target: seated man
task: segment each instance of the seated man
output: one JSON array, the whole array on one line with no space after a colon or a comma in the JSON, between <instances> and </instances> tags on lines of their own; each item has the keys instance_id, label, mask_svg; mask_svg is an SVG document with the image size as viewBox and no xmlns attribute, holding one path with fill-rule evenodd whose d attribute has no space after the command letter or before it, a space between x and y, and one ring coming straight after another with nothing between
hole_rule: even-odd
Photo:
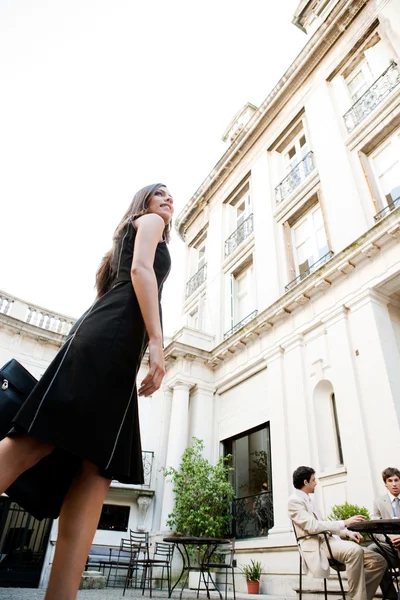
<instances>
[{"instance_id":1,"label":"seated man","mask_svg":"<svg viewBox=\"0 0 400 600\"><path fill-rule=\"evenodd\" d=\"M373 519L383 519L400 518L400 471L396 468L389 467L382 472L382 478L387 489L386 493L375 499L373 509ZM400 535L389 535L392 546L385 542L385 536L378 536L380 543L383 548L386 555L393 567L400 567ZM398 597L389 571L387 571L381 583L382 592L385 597L389 599L394 599ZM376 544L372 544L368 548L376 552L381 553L381 549Z\"/></svg>"},{"instance_id":2,"label":"seated man","mask_svg":"<svg viewBox=\"0 0 400 600\"><path fill-rule=\"evenodd\" d=\"M344 521L333 521L323 520L316 506L309 495L313 493L317 484L314 469L308 467L300 466L293 472L293 484L296 489L289 499L288 506L289 516L295 525L297 536L300 537L328 531L332 534L329 541L333 557L337 560L345 564L348 578L349 594L353 600L372 600L387 566L386 560L380 555L357 545L363 539L359 533L348 531L345 527L364 519L362 515L354 516ZM320 535L300 540L300 548L306 569L314 578L328 578L330 570L328 560L330 556L324 536Z\"/></svg>"}]
</instances>

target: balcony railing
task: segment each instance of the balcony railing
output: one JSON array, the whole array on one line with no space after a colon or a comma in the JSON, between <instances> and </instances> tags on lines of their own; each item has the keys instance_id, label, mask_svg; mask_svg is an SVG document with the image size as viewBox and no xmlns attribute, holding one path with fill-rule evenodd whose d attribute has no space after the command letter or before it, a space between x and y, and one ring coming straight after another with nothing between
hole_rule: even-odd
<instances>
[{"instance_id":1,"label":"balcony railing","mask_svg":"<svg viewBox=\"0 0 400 600\"><path fill-rule=\"evenodd\" d=\"M225 258L229 255L250 235L253 231L253 214L250 214L240 225L228 238L225 242Z\"/></svg>"},{"instance_id":2,"label":"balcony railing","mask_svg":"<svg viewBox=\"0 0 400 600\"><path fill-rule=\"evenodd\" d=\"M150 487L151 481L152 470L154 458L154 452L148 451L142 451L142 456L144 475L144 482L143 486Z\"/></svg>"},{"instance_id":3,"label":"balcony railing","mask_svg":"<svg viewBox=\"0 0 400 600\"><path fill-rule=\"evenodd\" d=\"M150 488L151 482L152 471L154 459L154 452L150 451L142 451L142 459L144 475L144 482L142 485L142 487ZM118 486L119 482L113 479ZM135 484L127 484L130 486L135 486Z\"/></svg>"},{"instance_id":4,"label":"balcony railing","mask_svg":"<svg viewBox=\"0 0 400 600\"><path fill-rule=\"evenodd\" d=\"M232 537L238 539L242 539L265 536L274 525L273 510L273 499L272 492L264 492L259 494L242 498L235 499L232 504Z\"/></svg>"},{"instance_id":5,"label":"balcony railing","mask_svg":"<svg viewBox=\"0 0 400 600\"><path fill-rule=\"evenodd\" d=\"M224 340L228 338L238 331L256 317L258 313L258 310L255 310L239 322L233 326L230 330L224 333Z\"/></svg>"},{"instance_id":6,"label":"balcony railing","mask_svg":"<svg viewBox=\"0 0 400 600\"><path fill-rule=\"evenodd\" d=\"M44 311L39 308L29 306L26 318L26 322L32 325L57 333L68 335L75 321L69 319L63 318L59 315Z\"/></svg>"},{"instance_id":7,"label":"balcony railing","mask_svg":"<svg viewBox=\"0 0 400 600\"><path fill-rule=\"evenodd\" d=\"M186 299L206 280L207 274L207 264L205 264L196 272L186 284Z\"/></svg>"},{"instance_id":8,"label":"balcony railing","mask_svg":"<svg viewBox=\"0 0 400 600\"><path fill-rule=\"evenodd\" d=\"M323 265L330 260L334 253L331 250L317 261L311 265L303 272L288 284L285 287L285 292L289 291L304 279L312 273L319 269Z\"/></svg>"},{"instance_id":9,"label":"balcony railing","mask_svg":"<svg viewBox=\"0 0 400 600\"><path fill-rule=\"evenodd\" d=\"M284 200L299 186L314 169L315 167L313 159L313 152L309 151L305 156L289 173L280 183L275 189L275 195L277 204L281 203Z\"/></svg>"},{"instance_id":10,"label":"balcony railing","mask_svg":"<svg viewBox=\"0 0 400 600\"><path fill-rule=\"evenodd\" d=\"M364 93L343 116L348 133L352 132L358 124L366 118L400 83L400 72L396 63L392 60L389 66L381 75Z\"/></svg>"},{"instance_id":11,"label":"balcony railing","mask_svg":"<svg viewBox=\"0 0 400 600\"><path fill-rule=\"evenodd\" d=\"M0 294L0 313L2 314L9 315L14 301L13 299L7 296L3 295Z\"/></svg>"},{"instance_id":12,"label":"balcony railing","mask_svg":"<svg viewBox=\"0 0 400 600\"><path fill-rule=\"evenodd\" d=\"M400 206L400 197L399 197L393 201L387 206L379 212L374 216L374 220L377 222L386 217L389 213L393 211Z\"/></svg>"}]
</instances>

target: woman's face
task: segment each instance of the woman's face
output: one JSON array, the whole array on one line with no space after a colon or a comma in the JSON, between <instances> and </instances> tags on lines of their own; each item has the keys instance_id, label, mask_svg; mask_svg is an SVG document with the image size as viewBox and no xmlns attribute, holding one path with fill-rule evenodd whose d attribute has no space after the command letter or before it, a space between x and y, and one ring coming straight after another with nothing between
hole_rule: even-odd
<instances>
[{"instance_id":1,"label":"woman's face","mask_svg":"<svg viewBox=\"0 0 400 600\"><path fill-rule=\"evenodd\" d=\"M148 208L149 212L155 213L161 216L165 222L166 225L171 221L174 209L173 208L173 199L168 190L165 186L159 187L150 198L148 202Z\"/></svg>"}]
</instances>

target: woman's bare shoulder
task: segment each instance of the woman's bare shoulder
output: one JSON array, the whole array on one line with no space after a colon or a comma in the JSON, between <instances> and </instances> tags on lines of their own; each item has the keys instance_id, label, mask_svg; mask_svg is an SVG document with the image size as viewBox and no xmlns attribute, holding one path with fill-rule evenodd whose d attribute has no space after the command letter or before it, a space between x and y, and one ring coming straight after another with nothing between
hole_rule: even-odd
<instances>
[{"instance_id":1,"label":"woman's bare shoulder","mask_svg":"<svg viewBox=\"0 0 400 600\"><path fill-rule=\"evenodd\" d=\"M155 213L148 213L139 217L133 222L137 229L140 227L146 227L155 228L155 227L164 229L165 223L161 216Z\"/></svg>"}]
</instances>

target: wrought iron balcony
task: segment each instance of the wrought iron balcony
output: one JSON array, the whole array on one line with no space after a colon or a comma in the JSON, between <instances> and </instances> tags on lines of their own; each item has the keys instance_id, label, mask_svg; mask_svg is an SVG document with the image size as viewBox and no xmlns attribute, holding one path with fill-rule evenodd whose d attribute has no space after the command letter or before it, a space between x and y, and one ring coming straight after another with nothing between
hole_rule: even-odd
<instances>
[{"instance_id":1,"label":"wrought iron balcony","mask_svg":"<svg viewBox=\"0 0 400 600\"><path fill-rule=\"evenodd\" d=\"M230 330L224 333L224 340L228 338L238 331L256 317L258 313L258 310L255 310L239 322L233 326Z\"/></svg>"},{"instance_id":2,"label":"wrought iron balcony","mask_svg":"<svg viewBox=\"0 0 400 600\"><path fill-rule=\"evenodd\" d=\"M374 216L374 220L377 222L386 217L389 213L393 211L400 206L400 197L398 197L386 207L379 212Z\"/></svg>"},{"instance_id":3,"label":"wrought iron balcony","mask_svg":"<svg viewBox=\"0 0 400 600\"><path fill-rule=\"evenodd\" d=\"M280 183L275 189L275 196L277 204L281 203L284 200L299 186L314 169L315 167L313 159L313 152L309 151L305 156L289 173Z\"/></svg>"},{"instance_id":4,"label":"wrought iron balcony","mask_svg":"<svg viewBox=\"0 0 400 600\"><path fill-rule=\"evenodd\" d=\"M142 487L150 488L151 482L152 471L154 459L154 452L150 451L142 451L142 460L144 476L144 482L142 485ZM120 484L117 480L113 480L114 487L124 487L126 486L135 488L137 484Z\"/></svg>"},{"instance_id":5,"label":"wrought iron balcony","mask_svg":"<svg viewBox=\"0 0 400 600\"><path fill-rule=\"evenodd\" d=\"M232 537L238 539L242 539L265 536L274 525L273 508L273 499L272 492L263 492L263 493L242 498L235 499L232 504Z\"/></svg>"},{"instance_id":6,"label":"wrought iron balcony","mask_svg":"<svg viewBox=\"0 0 400 600\"><path fill-rule=\"evenodd\" d=\"M205 264L196 272L186 284L186 294L185 298L187 299L206 279L207 275L207 264Z\"/></svg>"},{"instance_id":7,"label":"wrought iron balcony","mask_svg":"<svg viewBox=\"0 0 400 600\"><path fill-rule=\"evenodd\" d=\"M253 231L253 214L250 214L240 225L228 238L225 242L225 258L229 255L250 235Z\"/></svg>"},{"instance_id":8,"label":"wrought iron balcony","mask_svg":"<svg viewBox=\"0 0 400 600\"><path fill-rule=\"evenodd\" d=\"M330 260L333 255L333 251L329 251L317 261L311 265L303 272L288 284L285 287L285 292L289 291L304 279L312 273L319 269L323 265Z\"/></svg>"},{"instance_id":9,"label":"wrought iron balcony","mask_svg":"<svg viewBox=\"0 0 400 600\"><path fill-rule=\"evenodd\" d=\"M364 93L343 116L348 133L352 132L360 122L364 120L396 87L400 85L400 72L396 63L392 60L389 66L381 75Z\"/></svg>"},{"instance_id":10,"label":"wrought iron balcony","mask_svg":"<svg viewBox=\"0 0 400 600\"><path fill-rule=\"evenodd\" d=\"M154 452L150 451L142 451L142 457L144 476L144 484L142 484L146 487L150 487L151 481L152 470L154 458Z\"/></svg>"}]
</instances>

